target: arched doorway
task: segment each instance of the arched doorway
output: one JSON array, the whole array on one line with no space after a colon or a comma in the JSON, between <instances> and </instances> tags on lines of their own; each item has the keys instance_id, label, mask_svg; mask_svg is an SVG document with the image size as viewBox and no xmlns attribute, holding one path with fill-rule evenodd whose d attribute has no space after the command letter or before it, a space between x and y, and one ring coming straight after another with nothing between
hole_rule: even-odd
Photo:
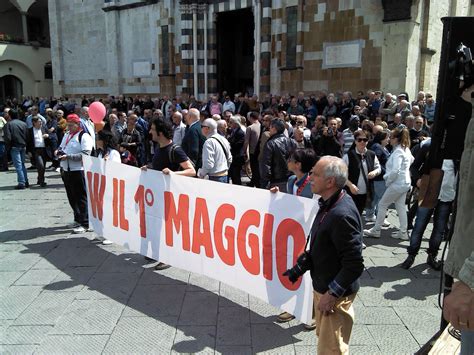
<instances>
[{"instance_id":1,"label":"arched doorway","mask_svg":"<svg viewBox=\"0 0 474 355\"><path fill-rule=\"evenodd\" d=\"M0 103L4 103L7 99L11 98L15 98L20 99L23 93L23 86L22 81L13 75L7 75L0 78Z\"/></svg>"}]
</instances>

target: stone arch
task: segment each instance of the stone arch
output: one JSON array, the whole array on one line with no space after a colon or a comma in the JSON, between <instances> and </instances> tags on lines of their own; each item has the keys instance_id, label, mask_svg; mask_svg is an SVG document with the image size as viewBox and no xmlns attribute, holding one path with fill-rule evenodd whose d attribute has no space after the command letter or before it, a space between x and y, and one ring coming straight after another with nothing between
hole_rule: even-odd
<instances>
[{"instance_id":1,"label":"stone arch","mask_svg":"<svg viewBox=\"0 0 474 355\"><path fill-rule=\"evenodd\" d=\"M0 103L4 103L7 98L20 98L23 94L23 85L22 81L18 77L14 75L8 74L0 77Z\"/></svg>"},{"instance_id":2,"label":"stone arch","mask_svg":"<svg viewBox=\"0 0 474 355\"><path fill-rule=\"evenodd\" d=\"M18 78L22 83L23 90L23 94L29 96L33 96L38 95L36 85L36 79L32 70L22 63L14 60L5 60L0 62L0 77L12 75Z\"/></svg>"}]
</instances>

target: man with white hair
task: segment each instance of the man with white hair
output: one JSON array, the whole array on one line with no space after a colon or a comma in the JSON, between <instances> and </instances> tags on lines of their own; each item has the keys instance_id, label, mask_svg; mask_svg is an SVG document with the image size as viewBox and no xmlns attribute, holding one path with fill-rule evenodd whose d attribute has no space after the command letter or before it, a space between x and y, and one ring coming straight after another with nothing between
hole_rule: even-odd
<instances>
[{"instance_id":1,"label":"man with white hair","mask_svg":"<svg viewBox=\"0 0 474 355\"><path fill-rule=\"evenodd\" d=\"M387 93L385 96L385 100L382 101L380 105L379 112L380 116L388 123L392 122L397 106L397 104L395 100L393 100L392 95L391 93Z\"/></svg>"},{"instance_id":2,"label":"man with white hair","mask_svg":"<svg viewBox=\"0 0 474 355\"><path fill-rule=\"evenodd\" d=\"M85 106L81 108L80 113L81 123L80 121L80 126L82 130L90 135L92 139L93 149L95 149L95 128L94 124L90 118L88 112L89 108Z\"/></svg>"},{"instance_id":3,"label":"man with white hair","mask_svg":"<svg viewBox=\"0 0 474 355\"><path fill-rule=\"evenodd\" d=\"M185 134L186 126L183 121L183 116L181 112L177 111L172 114L173 134L173 142L178 145L181 145L183 138Z\"/></svg>"},{"instance_id":4,"label":"man with white hair","mask_svg":"<svg viewBox=\"0 0 474 355\"><path fill-rule=\"evenodd\" d=\"M202 122L201 127L203 135L208 139L204 143L202 151L202 166L198 171L197 175L201 178L208 176L209 180L228 183L228 173L229 167L232 161L232 156L229 141L217 133L217 123L213 118L208 118Z\"/></svg>"},{"instance_id":5,"label":"man with white hair","mask_svg":"<svg viewBox=\"0 0 474 355\"><path fill-rule=\"evenodd\" d=\"M228 129L227 123L225 120L221 119L222 120L217 121L217 131L221 136L226 137L227 133L227 127Z\"/></svg>"}]
</instances>

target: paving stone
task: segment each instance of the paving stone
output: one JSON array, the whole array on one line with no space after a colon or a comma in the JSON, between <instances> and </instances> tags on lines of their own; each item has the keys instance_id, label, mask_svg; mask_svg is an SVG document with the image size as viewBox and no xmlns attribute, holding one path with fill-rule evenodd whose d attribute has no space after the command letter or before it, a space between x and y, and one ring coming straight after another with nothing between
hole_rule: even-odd
<instances>
[{"instance_id":1,"label":"paving stone","mask_svg":"<svg viewBox=\"0 0 474 355\"><path fill-rule=\"evenodd\" d=\"M355 345L349 347L350 354L365 355L373 355L371 354L378 355L382 355L382 353L378 347L377 345Z\"/></svg>"},{"instance_id":2,"label":"paving stone","mask_svg":"<svg viewBox=\"0 0 474 355\"><path fill-rule=\"evenodd\" d=\"M217 321L218 295L210 292L186 292L178 324L181 325L216 325Z\"/></svg>"},{"instance_id":3,"label":"paving stone","mask_svg":"<svg viewBox=\"0 0 474 355\"><path fill-rule=\"evenodd\" d=\"M3 355L12 355L16 354L20 355L33 354L37 348L39 346L35 345L0 345L0 353Z\"/></svg>"},{"instance_id":4,"label":"paving stone","mask_svg":"<svg viewBox=\"0 0 474 355\"><path fill-rule=\"evenodd\" d=\"M408 353L412 354L421 348L404 325L368 325L367 327L375 340L376 343L383 354L403 354Z\"/></svg>"},{"instance_id":5,"label":"paving stone","mask_svg":"<svg viewBox=\"0 0 474 355\"><path fill-rule=\"evenodd\" d=\"M358 345L371 345L375 346L377 345L372 335L369 331L366 325L356 324L354 324L352 331L349 345L351 346L353 345L357 346Z\"/></svg>"},{"instance_id":6,"label":"paving stone","mask_svg":"<svg viewBox=\"0 0 474 355\"><path fill-rule=\"evenodd\" d=\"M63 335L49 335L39 347L36 352L36 354L43 354L47 355L56 354L60 355L73 354L100 354L103 350L109 338L109 335L69 335L71 336Z\"/></svg>"},{"instance_id":7,"label":"paving stone","mask_svg":"<svg viewBox=\"0 0 474 355\"><path fill-rule=\"evenodd\" d=\"M110 300L75 300L59 319L50 334L111 334L117 322L120 317L125 306L118 302Z\"/></svg>"},{"instance_id":8,"label":"paving stone","mask_svg":"<svg viewBox=\"0 0 474 355\"><path fill-rule=\"evenodd\" d=\"M295 354L300 355L313 355L317 352L317 348L315 344L314 346L308 345L299 345L299 344L294 346L295 350Z\"/></svg>"},{"instance_id":9,"label":"paving stone","mask_svg":"<svg viewBox=\"0 0 474 355\"><path fill-rule=\"evenodd\" d=\"M219 308L228 307L237 307L242 306L248 308L249 306L249 295L245 292L237 289L222 282L220 282L219 296Z\"/></svg>"},{"instance_id":10,"label":"paving stone","mask_svg":"<svg viewBox=\"0 0 474 355\"><path fill-rule=\"evenodd\" d=\"M109 255L98 270L99 273L136 273L141 274L144 270L141 266L144 262L143 256L136 254L126 253L118 255L114 255L109 253Z\"/></svg>"},{"instance_id":11,"label":"paving stone","mask_svg":"<svg viewBox=\"0 0 474 355\"><path fill-rule=\"evenodd\" d=\"M139 284L162 285L181 285L189 283L190 272L178 268L172 267L167 269L158 271L148 270L144 271L139 281Z\"/></svg>"},{"instance_id":12,"label":"paving stone","mask_svg":"<svg viewBox=\"0 0 474 355\"><path fill-rule=\"evenodd\" d=\"M27 285L44 285L48 284L58 275L60 271L56 269L57 270L30 270L24 273L14 284L18 286Z\"/></svg>"},{"instance_id":13,"label":"paving stone","mask_svg":"<svg viewBox=\"0 0 474 355\"><path fill-rule=\"evenodd\" d=\"M82 290L92 276L96 271L98 267L66 267L63 271L59 273L53 281L49 284L45 286L46 290L54 291L73 292L77 292Z\"/></svg>"},{"instance_id":14,"label":"paving stone","mask_svg":"<svg viewBox=\"0 0 474 355\"><path fill-rule=\"evenodd\" d=\"M176 332L175 328L177 317L166 317L157 320L151 318L133 317L131 318L121 318L117 324L104 350L104 354L115 354L119 353L128 354L149 354L154 353L159 354L168 353L172 347Z\"/></svg>"},{"instance_id":15,"label":"paving stone","mask_svg":"<svg viewBox=\"0 0 474 355\"><path fill-rule=\"evenodd\" d=\"M355 318L355 324L363 324L367 325L376 324L402 324L402 321L396 313L392 307L364 307L362 303L354 302Z\"/></svg>"},{"instance_id":16,"label":"paving stone","mask_svg":"<svg viewBox=\"0 0 474 355\"><path fill-rule=\"evenodd\" d=\"M172 354L181 353L214 354L214 350L216 345L216 326L206 326L196 325L194 326L178 326L172 350ZM197 292L193 292L194 295Z\"/></svg>"},{"instance_id":17,"label":"paving stone","mask_svg":"<svg viewBox=\"0 0 474 355\"><path fill-rule=\"evenodd\" d=\"M177 317L180 315L185 293L186 285L138 285L135 289L124 311L123 316L126 317L141 317L146 316L150 317L173 316Z\"/></svg>"},{"instance_id":18,"label":"paving stone","mask_svg":"<svg viewBox=\"0 0 474 355\"><path fill-rule=\"evenodd\" d=\"M271 323L276 321L276 317L282 312L275 307L266 303L259 299L253 296L249 295L250 314L251 318L251 323L266 323L270 322Z\"/></svg>"},{"instance_id":19,"label":"paving stone","mask_svg":"<svg viewBox=\"0 0 474 355\"><path fill-rule=\"evenodd\" d=\"M395 307L396 312L418 343L422 346L438 331L442 313L441 309L432 307Z\"/></svg>"},{"instance_id":20,"label":"paving stone","mask_svg":"<svg viewBox=\"0 0 474 355\"><path fill-rule=\"evenodd\" d=\"M251 345L250 332L250 316L248 308L238 307L229 307L227 308L220 308L218 314L216 345Z\"/></svg>"},{"instance_id":21,"label":"paving stone","mask_svg":"<svg viewBox=\"0 0 474 355\"><path fill-rule=\"evenodd\" d=\"M88 266L99 266L103 264L106 259L110 256L110 253L96 246L92 245L87 248L82 248L81 252L69 262L68 266L79 266L83 267Z\"/></svg>"},{"instance_id":22,"label":"paving stone","mask_svg":"<svg viewBox=\"0 0 474 355\"><path fill-rule=\"evenodd\" d=\"M95 273L81 292L77 295L77 299L105 299L110 298L122 302L126 302L129 298L134 289L140 274L128 273L123 274L119 273Z\"/></svg>"},{"instance_id":23,"label":"paving stone","mask_svg":"<svg viewBox=\"0 0 474 355\"><path fill-rule=\"evenodd\" d=\"M56 248L55 248L36 264L34 265L33 269L64 269L69 263L77 254L81 252L81 248L71 247L66 243L62 243Z\"/></svg>"},{"instance_id":24,"label":"paving stone","mask_svg":"<svg viewBox=\"0 0 474 355\"><path fill-rule=\"evenodd\" d=\"M41 286L11 286L5 291L0 295L0 319L14 319L18 317L34 300L38 296L41 291Z\"/></svg>"},{"instance_id":25,"label":"paving stone","mask_svg":"<svg viewBox=\"0 0 474 355\"><path fill-rule=\"evenodd\" d=\"M303 324L296 320L293 320L288 323L289 324L289 328L295 339L295 346L299 346L303 347L308 346L313 347L313 352L317 345L317 339L315 330L306 330ZM304 349L300 349L301 351Z\"/></svg>"},{"instance_id":26,"label":"paving stone","mask_svg":"<svg viewBox=\"0 0 474 355\"><path fill-rule=\"evenodd\" d=\"M277 324L271 323L264 323L262 324L251 324L252 347L254 352L259 353L271 352L280 353L295 353L294 343L298 340L292 335L292 333L288 328L284 328Z\"/></svg>"},{"instance_id":27,"label":"paving stone","mask_svg":"<svg viewBox=\"0 0 474 355\"><path fill-rule=\"evenodd\" d=\"M23 275L23 272L17 272L13 271L7 272L1 272L0 270L0 287L7 287L11 285L18 279Z\"/></svg>"},{"instance_id":28,"label":"paving stone","mask_svg":"<svg viewBox=\"0 0 474 355\"><path fill-rule=\"evenodd\" d=\"M15 321L15 325L54 325L58 319L74 300L76 294L68 292L44 292L39 295L19 317Z\"/></svg>"},{"instance_id":29,"label":"paving stone","mask_svg":"<svg viewBox=\"0 0 474 355\"><path fill-rule=\"evenodd\" d=\"M194 274L190 274L189 282L188 286L186 290L188 292L201 292L204 290L209 291L215 293L219 293L219 281L215 280L203 275Z\"/></svg>"},{"instance_id":30,"label":"paving stone","mask_svg":"<svg viewBox=\"0 0 474 355\"><path fill-rule=\"evenodd\" d=\"M215 354L236 355L249 355L253 354L252 348L249 346L227 346L217 345L216 348Z\"/></svg>"},{"instance_id":31,"label":"paving stone","mask_svg":"<svg viewBox=\"0 0 474 355\"><path fill-rule=\"evenodd\" d=\"M3 336L0 339L0 344L16 345L39 344L41 343L46 335L53 327L51 326L10 326L5 332Z\"/></svg>"},{"instance_id":32,"label":"paving stone","mask_svg":"<svg viewBox=\"0 0 474 355\"><path fill-rule=\"evenodd\" d=\"M40 260L40 256L33 254L16 253L12 253L12 254L4 258L0 259L0 270L5 271L24 271L28 270Z\"/></svg>"}]
</instances>

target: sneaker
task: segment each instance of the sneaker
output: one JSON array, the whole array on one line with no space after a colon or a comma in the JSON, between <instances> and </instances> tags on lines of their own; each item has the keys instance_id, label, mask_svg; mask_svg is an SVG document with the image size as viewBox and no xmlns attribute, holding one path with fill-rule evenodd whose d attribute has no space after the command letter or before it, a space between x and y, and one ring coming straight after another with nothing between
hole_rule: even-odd
<instances>
[{"instance_id":1,"label":"sneaker","mask_svg":"<svg viewBox=\"0 0 474 355\"><path fill-rule=\"evenodd\" d=\"M107 239L106 239L102 241L102 244L105 245L109 245L113 244L113 242Z\"/></svg>"},{"instance_id":2,"label":"sneaker","mask_svg":"<svg viewBox=\"0 0 474 355\"><path fill-rule=\"evenodd\" d=\"M17 190L22 190L26 188L25 185L18 184L18 185L13 188Z\"/></svg>"},{"instance_id":3,"label":"sneaker","mask_svg":"<svg viewBox=\"0 0 474 355\"><path fill-rule=\"evenodd\" d=\"M368 237L375 238L380 238L381 236L381 231L373 228L366 230L364 230L364 235Z\"/></svg>"},{"instance_id":4,"label":"sneaker","mask_svg":"<svg viewBox=\"0 0 474 355\"><path fill-rule=\"evenodd\" d=\"M391 235L394 239L405 240L409 240L408 234L406 230L405 231L399 230L396 235Z\"/></svg>"},{"instance_id":5,"label":"sneaker","mask_svg":"<svg viewBox=\"0 0 474 355\"><path fill-rule=\"evenodd\" d=\"M25 187L28 188L30 187L29 181L26 181L25 183Z\"/></svg>"},{"instance_id":6,"label":"sneaker","mask_svg":"<svg viewBox=\"0 0 474 355\"><path fill-rule=\"evenodd\" d=\"M89 227L85 230L88 232L94 232L94 231L93 227Z\"/></svg>"},{"instance_id":7,"label":"sneaker","mask_svg":"<svg viewBox=\"0 0 474 355\"><path fill-rule=\"evenodd\" d=\"M366 244L364 243L362 243L362 248L363 250L367 248Z\"/></svg>"},{"instance_id":8,"label":"sneaker","mask_svg":"<svg viewBox=\"0 0 474 355\"><path fill-rule=\"evenodd\" d=\"M67 228L74 228L72 229L79 227L80 225L80 223L74 221L74 222L71 223L67 225Z\"/></svg>"},{"instance_id":9,"label":"sneaker","mask_svg":"<svg viewBox=\"0 0 474 355\"><path fill-rule=\"evenodd\" d=\"M376 220L376 216L374 215L366 217L365 216L365 220L366 224L368 222L375 222Z\"/></svg>"},{"instance_id":10,"label":"sneaker","mask_svg":"<svg viewBox=\"0 0 474 355\"><path fill-rule=\"evenodd\" d=\"M295 317L295 316L287 312L283 312L277 316L277 322L282 323L288 322L296 318Z\"/></svg>"},{"instance_id":11,"label":"sneaker","mask_svg":"<svg viewBox=\"0 0 474 355\"><path fill-rule=\"evenodd\" d=\"M433 270L438 271L442 270L441 269L442 265L441 261L437 260L435 255L429 254L428 255L427 259L427 263Z\"/></svg>"},{"instance_id":12,"label":"sneaker","mask_svg":"<svg viewBox=\"0 0 474 355\"><path fill-rule=\"evenodd\" d=\"M55 169L56 172L60 172L61 171L60 167L59 167Z\"/></svg>"},{"instance_id":13,"label":"sneaker","mask_svg":"<svg viewBox=\"0 0 474 355\"><path fill-rule=\"evenodd\" d=\"M163 270L167 269L171 267L172 266L167 264L160 262L153 268L156 270Z\"/></svg>"},{"instance_id":14,"label":"sneaker","mask_svg":"<svg viewBox=\"0 0 474 355\"><path fill-rule=\"evenodd\" d=\"M387 219L384 219L384 221L382 225L384 227L390 227L391 224L390 223Z\"/></svg>"},{"instance_id":15,"label":"sneaker","mask_svg":"<svg viewBox=\"0 0 474 355\"><path fill-rule=\"evenodd\" d=\"M39 184L41 188L42 187L43 188L47 186L47 184L48 183L44 182Z\"/></svg>"},{"instance_id":16,"label":"sneaker","mask_svg":"<svg viewBox=\"0 0 474 355\"><path fill-rule=\"evenodd\" d=\"M78 227L73 229L73 234L81 234L86 232L86 228L82 227L84 226L80 226Z\"/></svg>"},{"instance_id":17,"label":"sneaker","mask_svg":"<svg viewBox=\"0 0 474 355\"><path fill-rule=\"evenodd\" d=\"M415 256L411 255L408 255L408 256L404 262L399 266L404 269L409 269L413 264L415 260Z\"/></svg>"}]
</instances>

